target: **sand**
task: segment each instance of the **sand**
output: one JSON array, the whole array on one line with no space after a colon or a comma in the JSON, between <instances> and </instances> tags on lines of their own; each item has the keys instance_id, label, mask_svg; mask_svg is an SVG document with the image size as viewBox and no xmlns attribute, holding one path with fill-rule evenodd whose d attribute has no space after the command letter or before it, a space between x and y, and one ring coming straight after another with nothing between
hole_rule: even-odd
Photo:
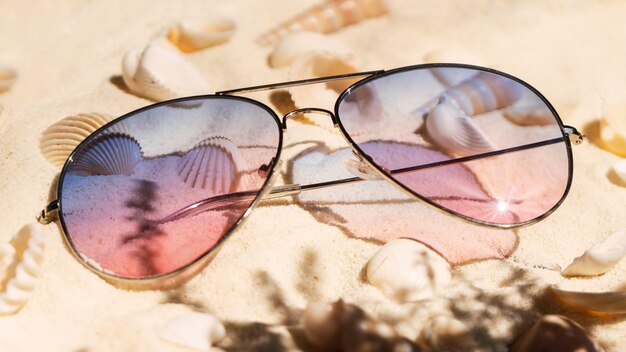
<instances>
[{"instance_id":1,"label":"sand","mask_svg":"<svg viewBox=\"0 0 626 352\"><path fill-rule=\"evenodd\" d=\"M47 225L44 276L33 297L17 315L0 318L0 351L78 351L185 350L160 340L155 332L163 323L192 306L209 311L225 322L229 337L217 347L226 350L267 349L306 349L299 326L301 312L308 300L332 300L341 297L362 307L375 317L392 323L404 336L414 339L432 313L449 310L468 325L484 350L506 350L506 345L543 313L561 313L587 328L608 351L626 350L625 319L589 317L565 308L544 290L549 284L589 291L615 290L625 285L626 261L603 276L587 279L567 279L545 267L564 266L590 246L626 225L623 210L626 189L612 182L607 171L618 158L589 142L574 148L574 180L569 197L555 213L536 225L504 233L517 238L518 246L508 259L483 261L454 268L453 286L429 304L397 304L363 281L362 268L380 245L359 239L362 229L353 225L370 214L385 213L393 226L379 231L430 231L467 237L477 229L421 204L389 204L373 201L341 206L341 192L358 192L364 185L300 195L301 205L288 198L267 202L253 211L242 227L227 241L213 263L185 285L172 291L127 291L112 286L90 272L71 256L56 225ZM221 15L233 18L239 27L229 43L187 56L204 73L215 91L285 80L288 69L270 69L266 62L270 49L259 46L252 40L267 28L315 1L189 1L181 2L77 2L65 3L6 1L0 13L0 62L16 68L20 76L11 90L0 95L0 197L2 203L0 240L7 241L45 205L59 171L42 156L37 146L41 131L68 114L94 111L119 115L151 103L127 92L119 76L121 59L126 50L144 45L171 22L182 18ZM484 59L486 64L520 77L540 90L556 107L565 122L593 134L594 121L612 104L623 99L624 66L626 31L626 4L620 1L591 2L571 1L456 2L392 0L392 15L385 19L369 21L333 34L356 51L363 70L389 68L420 63L425 53L440 49L465 50ZM310 117L323 127L291 121L285 139L285 148L283 169L277 183L295 178L298 154L321 143L332 151L346 146L323 115ZM399 199L409 199L391 187L377 186ZM269 104L270 98L265 94L252 95ZM323 181L329 174L306 175ZM321 152L315 163L328 158Z\"/></svg>"}]
</instances>

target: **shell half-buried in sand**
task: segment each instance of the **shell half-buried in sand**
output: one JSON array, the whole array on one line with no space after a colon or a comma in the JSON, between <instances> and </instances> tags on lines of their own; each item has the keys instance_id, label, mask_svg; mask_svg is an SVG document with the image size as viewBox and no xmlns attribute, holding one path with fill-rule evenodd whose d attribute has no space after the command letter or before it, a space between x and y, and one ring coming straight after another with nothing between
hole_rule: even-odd
<instances>
[{"instance_id":1,"label":"shell half-buried in sand","mask_svg":"<svg viewBox=\"0 0 626 352\"><path fill-rule=\"evenodd\" d=\"M599 137L600 139L599 144L602 148L619 156L626 157L626 103L618 104L610 108L606 115L600 121L600 132Z\"/></svg>"},{"instance_id":2,"label":"shell half-buried in sand","mask_svg":"<svg viewBox=\"0 0 626 352\"><path fill-rule=\"evenodd\" d=\"M123 175L128 176L132 174L136 165L142 158L142 152L139 143L133 138L125 134L110 134L101 136L94 140L74 156L74 161L72 171L80 175L86 176L107 175Z\"/></svg>"},{"instance_id":3,"label":"shell half-buried in sand","mask_svg":"<svg viewBox=\"0 0 626 352\"><path fill-rule=\"evenodd\" d=\"M159 332L159 337L167 341L189 348L200 350L209 350L215 344L221 341L225 336L226 331L224 325L215 317L207 313L199 312L190 312L186 314L172 319L163 325Z\"/></svg>"},{"instance_id":4,"label":"shell half-buried in sand","mask_svg":"<svg viewBox=\"0 0 626 352\"><path fill-rule=\"evenodd\" d=\"M17 78L17 71L12 68L7 66L1 65L0 66L0 93L1 93L10 89L15 82Z\"/></svg>"},{"instance_id":5,"label":"shell half-buried in sand","mask_svg":"<svg viewBox=\"0 0 626 352\"><path fill-rule=\"evenodd\" d=\"M236 25L234 21L226 18L212 18L204 20L188 20L182 21L171 27L167 34L168 40L183 52L191 52L204 49L209 47L227 42L234 33L236 29Z\"/></svg>"},{"instance_id":6,"label":"shell half-buried in sand","mask_svg":"<svg viewBox=\"0 0 626 352\"><path fill-rule=\"evenodd\" d=\"M259 37L257 42L262 45L271 45L276 43L283 37L290 33L300 31L312 31L324 33L332 33L350 25L355 24L367 19L385 15L389 12L388 6L386 0L329 0L309 8L266 32Z\"/></svg>"},{"instance_id":7,"label":"shell half-buried in sand","mask_svg":"<svg viewBox=\"0 0 626 352\"><path fill-rule=\"evenodd\" d=\"M268 60L271 67L281 67L290 65L298 58L313 51L325 51L341 55L354 55L348 47L336 39L320 33L312 32L295 32L287 35L278 43L270 55Z\"/></svg>"},{"instance_id":8,"label":"shell half-buried in sand","mask_svg":"<svg viewBox=\"0 0 626 352\"><path fill-rule=\"evenodd\" d=\"M601 275L609 271L621 261L626 255L626 229L613 234L603 241L595 245L589 249L582 255L578 257L567 267L561 272L565 276L588 276Z\"/></svg>"},{"instance_id":9,"label":"shell half-buried in sand","mask_svg":"<svg viewBox=\"0 0 626 352\"><path fill-rule=\"evenodd\" d=\"M217 136L206 139L184 154L178 163L177 172L184 182L190 187L208 189L215 195L227 194L234 191L239 186L240 178L239 169L243 166L241 157L237 146L229 139L225 137Z\"/></svg>"}]
</instances>

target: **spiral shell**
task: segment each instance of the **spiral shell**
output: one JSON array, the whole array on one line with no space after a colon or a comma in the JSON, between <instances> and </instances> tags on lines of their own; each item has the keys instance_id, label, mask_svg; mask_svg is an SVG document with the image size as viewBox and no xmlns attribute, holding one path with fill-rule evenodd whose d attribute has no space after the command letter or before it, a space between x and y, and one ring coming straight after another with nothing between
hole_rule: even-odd
<instances>
[{"instance_id":1,"label":"spiral shell","mask_svg":"<svg viewBox=\"0 0 626 352\"><path fill-rule=\"evenodd\" d=\"M57 122L46 129L42 134L40 141L40 148L43 154L50 162L56 166L62 166L73 150L87 137L101 127L113 120L110 115L93 112L91 113L80 113L76 115L69 116ZM128 129L123 122L114 125L105 132L109 133L128 133Z\"/></svg>"},{"instance_id":2,"label":"spiral shell","mask_svg":"<svg viewBox=\"0 0 626 352\"><path fill-rule=\"evenodd\" d=\"M123 79L128 88L134 93L155 101L162 101L182 97L209 93L209 85L203 77L201 72L190 62L173 49L157 43L149 44L142 52L135 50L127 51L122 63Z\"/></svg>"},{"instance_id":3,"label":"spiral shell","mask_svg":"<svg viewBox=\"0 0 626 352\"><path fill-rule=\"evenodd\" d=\"M73 157L73 163L71 167L71 171L82 176L107 175L123 175L128 176L132 174L136 165L142 158L142 152L139 143L133 138L125 134L117 133L115 134L109 134L99 137L83 148Z\"/></svg>"},{"instance_id":4,"label":"spiral shell","mask_svg":"<svg viewBox=\"0 0 626 352\"><path fill-rule=\"evenodd\" d=\"M622 260L626 254L626 230L616 232L605 240L593 246L582 255L574 260L570 265L563 270L562 275L567 276L591 276L604 274L610 270Z\"/></svg>"},{"instance_id":5,"label":"spiral shell","mask_svg":"<svg viewBox=\"0 0 626 352\"><path fill-rule=\"evenodd\" d=\"M236 28L234 21L226 18L212 18L207 20L197 21L185 20L171 27L167 33L167 37L171 43L184 52L191 52L204 49L209 47L227 42L234 33Z\"/></svg>"},{"instance_id":6,"label":"spiral shell","mask_svg":"<svg viewBox=\"0 0 626 352\"><path fill-rule=\"evenodd\" d=\"M17 72L12 68L7 66L1 65L0 66L0 93L1 93L10 89L15 82L17 78Z\"/></svg>"},{"instance_id":7,"label":"spiral shell","mask_svg":"<svg viewBox=\"0 0 626 352\"><path fill-rule=\"evenodd\" d=\"M472 122L470 117L463 111L446 97L442 97L439 103L428 115L426 121L426 130L428 135L437 146L444 150L463 156L481 153L491 151L495 149L493 145L480 129Z\"/></svg>"},{"instance_id":8,"label":"spiral shell","mask_svg":"<svg viewBox=\"0 0 626 352\"><path fill-rule=\"evenodd\" d=\"M215 136L207 139L200 143L190 150L185 153L179 162L177 172L186 184L190 187L208 189L215 195L231 193L238 188L240 180L239 170L243 167L241 156L237 147L230 139L220 136Z\"/></svg>"},{"instance_id":9,"label":"spiral shell","mask_svg":"<svg viewBox=\"0 0 626 352\"><path fill-rule=\"evenodd\" d=\"M44 239L40 227L35 224L28 224L22 228L14 238L14 242L18 245L20 241L25 242L24 248L15 248L15 256L19 262L14 267L15 269L3 290L0 294L0 315L8 315L17 312L32 296L42 270L41 268L43 260L44 248Z\"/></svg>"},{"instance_id":10,"label":"spiral shell","mask_svg":"<svg viewBox=\"0 0 626 352\"><path fill-rule=\"evenodd\" d=\"M346 46L337 40L321 33L311 32L295 32L287 35L280 40L270 55L268 60L271 67L279 67L288 66L299 57L313 51L326 51L342 55L355 55Z\"/></svg>"},{"instance_id":11,"label":"spiral shell","mask_svg":"<svg viewBox=\"0 0 626 352\"><path fill-rule=\"evenodd\" d=\"M364 20L385 15L389 12L388 6L386 0L329 0L309 8L288 20L271 29L259 37L257 42L262 45L273 45L289 33L300 31L311 31L323 33L331 33L350 25L358 23Z\"/></svg>"},{"instance_id":12,"label":"spiral shell","mask_svg":"<svg viewBox=\"0 0 626 352\"><path fill-rule=\"evenodd\" d=\"M221 341L225 336L225 326L216 318L209 314L201 312L191 312L181 316L170 320L160 329L159 334L160 338L177 344L186 347L201 350L209 350L213 344Z\"/></svg>"},{"instance_id":13,"label":"spiral shell","mask_svg":"<svg viewBox=\"0 0 626 352\"><path fill-rule=\"evenodd\" d=\"M504 110L503 114L512 123L522 126L530 126L535 125L540 126L553 125L557 123L557 121L554 115L544 103L537 103L532 105L520 106L512 106Z\"/></svg>"}]
</instances>

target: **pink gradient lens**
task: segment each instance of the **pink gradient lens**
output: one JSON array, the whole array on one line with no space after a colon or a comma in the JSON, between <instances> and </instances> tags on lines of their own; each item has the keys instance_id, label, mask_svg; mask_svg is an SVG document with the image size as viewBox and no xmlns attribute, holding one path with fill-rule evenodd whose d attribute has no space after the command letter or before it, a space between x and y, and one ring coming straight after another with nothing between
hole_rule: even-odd
<instances>
[{"instance_id":1,"label":"pink gradient lens","mask_svg":"<svg viewBox=\"0 0 626 352\"><path fill-rule=\"evenodd\" d=\"M504 75L473 68L440 65L401 70L365 81L344 93L336 108L342 127L362 152L401 186L444 210L484 223L500 225L517 225L531 221L551 212L560 202L567 190L570 180L571 159L561 124L544 99L526 85Z\"/></svg>"},{"instance_id":2,"label":"pink gradient lens","mask_svg":"<svg viewBox=\"0 0 626 352\"><path fill-rule=\"evenodd\" d=\"M261 191L279 151L280 137L279 125L273 114L264 107L245 99L215 96L182 100L161 104L132 113L90 136L74 153L66 165L60 185L61 217L69 240L77 254L94 268L123 278L142 278L174 272L194 262L208 253L234 227Z\"/></svg>"}]
</instances>

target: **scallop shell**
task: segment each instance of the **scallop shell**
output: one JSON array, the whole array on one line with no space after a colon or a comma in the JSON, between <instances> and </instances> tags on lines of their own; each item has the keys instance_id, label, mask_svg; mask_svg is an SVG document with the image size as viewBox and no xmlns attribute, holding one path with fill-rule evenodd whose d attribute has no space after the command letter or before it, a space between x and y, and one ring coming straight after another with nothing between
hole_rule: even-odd
<instances>
[{"instance_id":1,"label":"scallop shell","mask_svg":"<svg viewBox=\"0 0 626 352\"><path fill-rule=\"evenodd\" d=\"M562 290L552 286L552 290L560 300L569 305L590 313L617 314L626 314L626 291L598 292L583 292Z\"/></svg>"},{"instance_id":2,"label":"scallop shell","mask_svg":"<svg viewBox=\"0 0 626 352\"><path fill-rule=\"evenodd\" d=\"M7 283L4 289L0 294L0 315L8 315L17 312L32 296L39 278L41 274L44 250L44 240L43 235L39 226L35 224L28 224L21 229L11 242L15 242L15 256L19 262L14 267L15 269Z\"/></svg>"},{"instance_id":3,"label":"scallop shell","mask_svg":"<svg viewBox=\"0 0 626 352\"><path fill-rule=\"evenodd\" d=\"M402 238L388 242L371 258L367 266L367 278L370 283L378 288L387 296L399 301L408 302L430 299L436 296L439 291L451 282L450 266L444 258L419 242L409 239Z\"/></svg>"},{"instance_id":4,"label":"scallop shell","mask_svg":"<svg viewBox=\"0 0 626 352\"><path fill-rule=\"evenodd\" d=\"M40 148L44 156L53 164L57 166L62 166L73 150L88 136L101 127L113 120L111 116L106 114L91 112L93 113L80 113L76 115L69 116L57 122L46 129L42 134L40 141ZM124 123L117 123L107 130L107 133L125 133L129 134L128 129Z\"/></svg>"},{"instance_id":5,"label":"scallop shell","mask_svg":"<svg viewBox=\"0 0 626 352\"><path fill-rule=\"evenodd\" d=\"M469 116L474 116L500 109L505 108L514 104L522 97L523 89L522 85L508 78L499 75L486 72L481 72L474 75L458 84L446 89L440 96L436 97L421 107L413 111L413 114L420 116L427 114L437 105L442 96L444 96L455 102L457 106ZM458 75L464 72L472 72L459 69Z\"/></svg>"},{"instance_id":6,"label":"scallop shell","mask_svg":"<svg viewBox=\"0 0 626 352\"><path fill-rule=\"evenodd\" d=\"M331 33L350 25L358 23L364 20L385 15L389 12L388 5L386 0L329 0L309 8L266 32L259 37L257 42L262 45L273 45L288 34L293 32L304 31L311 31L323 33Z\"/></svg>"},{"instance_id":7,"label":"scallop shell","mask_svg":"<svg viewBox=\"0 0 626 352\"><path fill-rule=\"evenodd\" d=\"M612 169L613 171L618 177L621 181L623 185L626 185L626 159L623 159L613 164Z\"/></svg>"},{"instance_id":8,"label":"scallop shell","mask_svg":"<svg viewBox=\"0 0 626 352\"><path fill-rule=\"evenodd\" d=\"M162 339L188 348L192 348L200 350L209 350L213 344L218 343L225 337L225 327L219 320L210 314L199 312L192 312L170 320L159 330L159 335Z\"/></svg>"},{"instance_id":9,"label":"scallop shell","mask_svg":"<svg viewBox=\"0 0 626 352\"><path fill-rule=\"evenodd\" d=\"M17 72L12 68L7 66L1 65L0 66L0 93L4 92L9 90L15 82L17 78Z\"/></svg>"},{"instance_id":10,"label":"scallop shell","mask_svg":"<svg viewBox=\"0 0 626 352\"><path fill-rule=\"evenodd\" d=\"M626 229L615 233L603 241L595 245L589 249L581 256L577 258L568 266L563 270L562 275L567 276L591 276L604 274L610 270L622 260L626 254Z\"/></svg>"},{"instance_id":11,"label":"scallop shell","mask_svg":"<svg viewBox=\"0 0 626 352\"><path fill-rule=\"evenodd\" d=\"M191 52L204 49L209 47L227 42L234 33L237 25L232 20L225 18L212 18L207 20L195 21L188 20L179 23L171 27L167 33L167 37L171 43L184 52Z\"/></svg>"},{"instance_id":12,"label":"scallop shell","mask_svg":"<svg viewBox=\"0 0 626 352\"><path fill-rule=\"evenodd\" d=\"M477 349L477 343L473 337L468 327L462 322L452 317L445 315L437 315L432 317L426 322L418 340L422 344L433 351L471 351Z\"/></svg>"},{"instance_id":13,"label":"scallop shell","mask_svg":"<svg viewBox=\"0 0 626 352\"><path fill-rule=\"evenodd\" d=\"M348 55L324 51L315 51L301 56L293 62L290 68L289 76L290 80L294 80L352 73L359 72L358 65L356 58L352 55ZM301 108L306 107L316 107L332 109L339 94L349 86L360 79L357 78L333 81L321 84L313 84L294 87L289 89L292 98L296 105Z\"/></svg>"},{"instance_id":14,"label":"scallop shell","mask_svg":"<svg viewBox=\"0 0 626 352\"><path fill-rule=\"evenodd\" d=\"M192 187L197 187L210 190L215 195L231 193L238 188L240 181L239 171L243 166L243 161L236 145L229 138L218 136L209 138L198 144L193 148L185 153L179 162L177 172L186 184Z\"/></svg>"},{"instance_id":15,"label":"scallop shell","mask_svg":"<svg viewBox=\"0 0 626 352\"><path fill-rule=\"evenodd\" d=\"M124 56L122 64L123 80L132 92L155 101L162 101L180 97L205 94L209 93L209 85L203 77L202 73L190 62L174 50L163 45L154 43L147 46L141 53L137 50L131 50Z\"/></svg>"},{"instance_id":16,"label":"scallop shell","mask_svg":"<svg viewBox=\"0 0 626 352\"><path fill-rule=\"evenodd\" d=\"M344 56L355 56L347 47L337 40L320 33L314 32L295 32L287 35L279 41L269 57L269 63L272 68L288 66L299 57L312 51L326 51L338 54Z\"/></svg>"},{"instance_id":17,"label":"scallop shell","mask_svg":"<svg viewBox=\"0 0 626 352\"><path fill-rule=\"evenodd\" d=\"M598 352L602 350L597 343L579 324L565 317L557 315L546 315L539 320L525 333L516 339L509 352L553 351L575 351Z\"/></svg>"},{"instance_id":18,"label":"scallop shell","mask_svg":"<svg viewBox=\"0 0 626 352\"><path fill-rule=\"evenodd\" d=\"M517 125L524 126L529 126L536 125L538 126L555 125L557 122L555 117L548 107L543 103L536 103L536 104L521 106L511 106L503 111L504 116L511 122Z\"/></svg>"},{"instance_id":19,"label":"scallop shell","mask_svg":"<svg viewBox=\"0 0 626 352\"><path fill-rule=\"evenodd\" d=\"M447 97L443 97L435 108L428 114L425 125L428 135L437 146L450 152L463 156L482 153L494 150L494 146L487 137L460 108Z\"/></svg>"},{"instance_id":20,"label":"scallop shell","mask_svg":"<svg viewBox=\"0 0 626 352\"><path fill-rule=\"evenodd\" d=\"M106 175L123 175L128 176L132 174L136 165L142 158L142 152L139 143L133 138L125 134L116 133L101 136L83 148L73 157L72 172L85 176Z\"/></svg>"},{"instance_id":21,"label":"scallop shell","mask_svg":"<svg viewBox=\"0 0 626 352\"><path fill-rule=\"evenodd\" d=\"M626 157L626 103L624 104L611 107L605 117L600 120L600 146L604 149L617 155L622 157Z\"/></svg>"}]
</instances>

